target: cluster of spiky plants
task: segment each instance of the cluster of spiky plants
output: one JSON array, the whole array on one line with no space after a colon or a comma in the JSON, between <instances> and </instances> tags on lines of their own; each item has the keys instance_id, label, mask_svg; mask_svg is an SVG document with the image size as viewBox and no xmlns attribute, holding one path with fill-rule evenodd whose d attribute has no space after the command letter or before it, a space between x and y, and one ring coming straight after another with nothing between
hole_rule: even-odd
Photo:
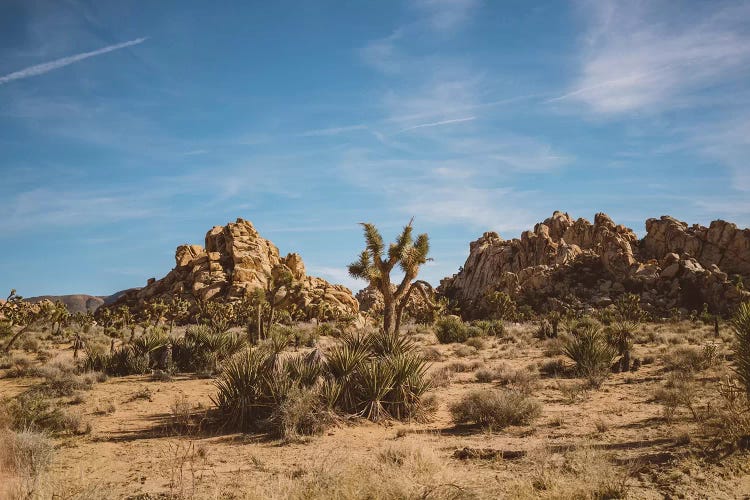
<instances>
[{"instance_id":1,"label":"cluster of spiky plants","mask_svg":"<svg viewBox=\"0 0 750 500\"><path fill-rule=\"evenodd\" d=\"M174 340L161 332L155 331L139 336L107 353L87 348L83 368L87 371L101 371L112 376L122 376L147 373L151 369L169 370L176 369L183 372L216 373L221 362L245 348L246 340L244 336L230 333L216 333L204 325L190 326L183 337Z\"/></svg>"},{"instance_id":2,"label":"cluster of spiky plants","mask_svg":"<svg viewBox=\"0 0 750 500\"><path fill-rule=\"evenodd\" d=\"M295 433L302 434L319 429L319 420L330 421L334 415L348 416L355 415L375 421L386 418L407 419L420 417L423 413L422 398L430 386L425 379L427 365L413 344L397 333L382 332L373 334L358 333L346 336L326 354L317 348L306 355L282 355L284 345L280 342L269 341L256 348L246 350L227 361L216 384L218 391L214 401L225 425L233 429L246 430L270 425L272 430L285 436ZM312 420L301 417L300 412L312 415ZM295 403L291 398L302 399Z\"/></svg>"},{"instance_id":3,"label":"cluster of spiky plants","mask_svg":"<svg viewBox=\"0 0 750 500\"><path fill-rule=\"evenodd\" d=\"M599 385L609 372L612 363L617 354L616 350L609 344L599 324L590 320L585 320L570 325L569 336L564 340L562 348L564 354L574 362L576 371L578 375L586 378L593 385Z\"/></svg>"},{"instance_id":4,"label":"cluster of spiky plants","mask_svg":"<svg viewBox=\"0 0 750 500\"><path fill-rule=\"evenodd\" d=\"M149 367L149 356L147 352L143 352L132 345L127 344L106 353L87 348L86 353L86 357L83 364L84 371L100 371L112 376L123 376L148 373Z\"/></svg>"},{"instance_id":5,"label":"cluster of spiky plants","mask_svg":"<svg viewBox=\"0 0 750 500\"><path fill-rule=\"evenodd\" d=\"M213 373L218 371L220 363L245 348L247 342L244 336L231 333L219 333L204 325L196 325L188 327L184 336L172 341L172 361L179 371L188 372Z\"/></svg>"}]
</instances>

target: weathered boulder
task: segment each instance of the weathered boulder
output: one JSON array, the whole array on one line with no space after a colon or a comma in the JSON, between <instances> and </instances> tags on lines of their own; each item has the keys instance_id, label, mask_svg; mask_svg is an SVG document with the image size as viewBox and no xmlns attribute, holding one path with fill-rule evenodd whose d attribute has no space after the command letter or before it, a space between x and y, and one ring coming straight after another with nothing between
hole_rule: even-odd
<instances>
[{"instance_id":1,"label":"weathered boulder","mask_svg":"<svg viewBox=\"0 0 750 500\"><path fill-rule=\"evenodd\" d=\"M692 226L668 216L663 216L658 219L653 218L646 221L647 233L641 244L641 250L644 257L659 259L667 253L681 254L686 253L693 257L706 268L715 263L723 272L750 277L750 229L738 229L736 225L722 220L713 221L708 228L697 224Z\"/></svg>"},{"instance_id":2,"label":"weathered boulder","mask_svg":"<svg viewBox=\"0 0 750 500\"><path fill-rule=\"evenodd\" d=\"M504 240L497 233L489 232L470 244L470 254L460 272L441 281L438 291L459 307L465 317L482 317L485 296L492 291L504 291L523 303L541 311L563 303L582 308L607 306L625 292L639 294L645 307L655 311L666 311L673 308L699 309L706 303L713 311L725 313L741 301L750 299L750 294L728 278L727 272L744 275L750 268L750 230L738 230L735 225L716 220L709 228L687 225L672 218L650 219L646 222L648 234L640 241L631 229L614 223L606 214L596 214L593 224L583 218L573 221L566 213L556 212L551 217L522 234L519 239Z\"/></svg>"},{"instance_id":3,"label":"weathered boulder","mask_svg":"<svg viewBox=\"0 0 750 500\"><path fill-rule=\"evenodd\" d=\"M344 286L331 284L323 279L306 275L304 263L299 255L294 252L282 258L278 249L272 242L263 238L249 221L242 219L224 226L216 226L207 232L204 247L197 245L180 245L175 251L175 267L163 279L151 281L144 288L130 291L108 306L115 308L125 304L136 312L142 310L146 302L156 300L168 301L175 296L183 298L194 304L198 301L209 300L233 301L240 300L258 288L266 289L273 275L284 266L291 272L296 285L282 298L282 307L294 307L308 318L318 315L321 309L326 309L331 316L357 315L359 310L358 304L351 291ZM314 307L321 303L325 304L324 308Z\"/></svg>"}]
</instances>

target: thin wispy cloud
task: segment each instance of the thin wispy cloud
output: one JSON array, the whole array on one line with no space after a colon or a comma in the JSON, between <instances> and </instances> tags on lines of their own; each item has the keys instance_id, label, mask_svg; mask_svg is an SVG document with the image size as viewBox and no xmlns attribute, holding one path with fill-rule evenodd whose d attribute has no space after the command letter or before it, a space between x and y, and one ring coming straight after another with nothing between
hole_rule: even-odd
<instances>
[{"instance_id":1,"label":"thin wispy cloud","mask_svg":"<svg viewBox=\"0 0 750 500\"><path fill-rule=\"evenodd\" d=\"M400 133L412 130L424 128L428 128L447 125L473 121L477 119L474 115L469 117L459 118L439 121L435 122L419 124L402 129L398 132Z\"/></svg>"},{"instance_id":2,"label":"thin wispy cloud","mask_svg":"<svg viewBox=\"0 0 750 500\"><path fill-rule=\"evenodd\" d=\"M28 67L18 71L0 77L0 85L14 81L44 74L49 72L75 63L83 60L101 55L128 47L137 45L146 41L149 37L142 37L136 39L102 48L94 51L86 52L70 56Z\"/></svg>"},{"instance_id":3,"label":"thin wispy cloud","mask_svg":"<svg viewBox=\"0 0 750 500\"><path fill-rule=\"evenodd\" d=\"M637 112L656 112L684 105L686 96L717 83L747 78L750 59L750 36L742 22L750 13L749 4L715 9L707 3L703 12L699 6L682 16L674 16L659 9L660 2L631 2L594 0L579 3L588 25L581 57L579 74L572 88L550 101L574 100L585 104L591 112L604 115Z\"/></svg>"}]
</instances>

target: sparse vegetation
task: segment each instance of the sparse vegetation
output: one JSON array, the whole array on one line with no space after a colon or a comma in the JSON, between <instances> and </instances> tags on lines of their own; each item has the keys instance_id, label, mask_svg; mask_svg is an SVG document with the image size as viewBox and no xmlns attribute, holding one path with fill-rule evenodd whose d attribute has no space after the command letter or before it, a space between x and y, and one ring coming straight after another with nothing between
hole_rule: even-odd
<instances>
[{"instance_id":1,"label":"sparse vegetation","mask_svg":"<svg viewBox=\"0 0 750 500\"><path fill-rule=\"evenodd\" d=\"M528 424L541 415L541 405L538 400L519 392L511 391L502 391L490 389L472 391L464 396L461 400L451 405L450 409L453 419L457 424L474 423L493 430L498 430L511 425L523 425Z\"/></svg>"}]
</instances>

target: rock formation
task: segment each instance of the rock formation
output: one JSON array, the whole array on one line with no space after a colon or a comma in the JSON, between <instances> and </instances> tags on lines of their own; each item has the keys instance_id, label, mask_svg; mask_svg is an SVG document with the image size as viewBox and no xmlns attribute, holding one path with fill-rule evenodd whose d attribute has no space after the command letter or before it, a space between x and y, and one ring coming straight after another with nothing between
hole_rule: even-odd
<instances>
[{"instance_id":1,"label":"rock formation","mask_svg":"<svg viewBox=\"0 0 750 500\"><path fill-rule=\"evenodd\" d=\"M558 301L579 308L608 306L622 293L639 293L643 307L657 313L677 308L700 310L705 303L712 311L725 313L750 296L740 285L737 277L731 279L727 273L750 277L750 230L739 230L735 225L720 221L713 222L709 228L688 225L668 217L647 220L647 236L640 241L631 229L616 224L605 214L596 214L593 224L582 218L574 221L567 213L555 212L551 217L522 234L520 239L504 240L496 233L489 232L470 244L470 254L459 274L442 280L438 291L460 307L463 315L470 318L481 316L485 295L492 291L503 291L538 310L551 309Z\"/></svg>"},{"instance_id":2,"label":"rock formation","mask_svg":"<svg viewBox=\"0 0 750 500\"><path fill-rule=\"evenodd\" d=\"M180 245L175 252L175 268L160 280L151 279L144 288L128 291L107 307L116 308L124 304L137 312L149 301L158 300L168 301L173 297L180 297L190 302L214 300L229 301L240 300L257 288L266 289L273 274L279 266L287 266L294 278L294 286L281 297L282 308L294 306L306 317L313 317L321 308L314 307L322 303L331 316L354 315L358 314L358 304L351 291L344 286L331 284L323 279L306 275L304 264L300 256L294 252L282 258L277 247L271 242L261 237L250 221L239 219L234 223L213 227L205 236L205 248L198 245Z\"/></svg>"}]
</instances>

